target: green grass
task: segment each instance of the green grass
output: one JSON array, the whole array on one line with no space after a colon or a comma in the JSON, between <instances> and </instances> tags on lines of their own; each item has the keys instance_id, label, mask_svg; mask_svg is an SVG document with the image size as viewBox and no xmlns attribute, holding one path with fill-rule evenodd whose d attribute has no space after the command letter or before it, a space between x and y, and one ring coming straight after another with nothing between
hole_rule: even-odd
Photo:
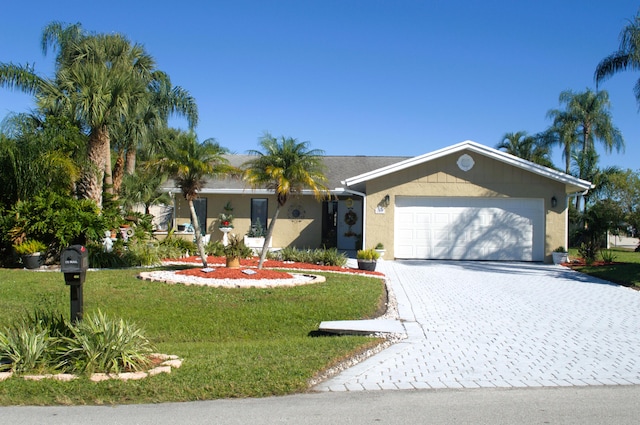
<instances>
[{"instance_id":1,"label":"green grass","mask_svg":"<svg viewBox=\"0 0 640 425\"><path fill-rule=\"evenodd\" d=\"M123 318L138 324L159 352L177 355L184 359L183 367L170 373L130 382L111 381L94 383L85 378L70 382L45 381L36 382L13 378L0 383L0 405L101 404L142 403L199 400L234 397L260 397L306 391L308 380L322 370L342 359L379 342L375 339L359 336L312 336L322 320L344 320L374 317L384 299L384 285L380 279L350 275L326 274L326 283L288 288L258 289L236 289L173 285L138 280L136 269L88 272L84 288L84 314L99 309L109 315ZM69 316L69 292L61 273L0 269L0 327L5 327L18 317L41 307L55 308Z\"/></svg>"},{"instance_id":2,"label":"green grass","mask_svg":"<svg viewBox=\"0 0 640 425\"><path fill-rule=\"evenodd\" d=\"M574 269L586 274L612 282L631 287L640 287L640 252L619 248L612 249L615 256L614 263L605 265L591 266L586 266L574 267ZM570 249L569 254L569 258L580 258L577 249ZM602 260L598 254L597 261Z\"/></svg>"}]
</instances>

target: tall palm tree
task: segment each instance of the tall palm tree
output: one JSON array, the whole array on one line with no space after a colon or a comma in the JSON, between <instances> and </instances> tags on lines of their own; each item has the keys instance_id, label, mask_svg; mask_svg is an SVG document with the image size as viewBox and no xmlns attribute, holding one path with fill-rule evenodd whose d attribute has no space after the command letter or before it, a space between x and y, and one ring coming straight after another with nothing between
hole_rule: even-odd
<instances>
[{"instance_id":1,"label":"tall palm tree","mask_svg":"<svg viewBox=\"0 0 640 425\"><path fill-rule=\"evenodd\" d=\"M562 156L565 161L565 173L570 175L571 169L571 161L573 152L579 144L577 128L577 124L567 112L562 110L550 110L547 114L548 117L553 119L553 123L550 128L543 132L541 136L547 146L558 145L562 148Z\"/></svg>"},{"instance_id":2,"label":"tall palm tree","mask_svg":"<svg viewBox=\"0 0 640 425\"><path fill-rule=\"evenodd\" d=\"M129 114L129 119L116 124L113 134L116 163L113 170L113 186L114 192L117 196L124 174L133 175L135 171L136 161L138 150L144 145L149 145L153 150L154 144L157 151L160 147L161 131L168 128L168 120L171 115L180 115L186 117L190 129L193 130L197 124L198 118L197 106L194 98L185 90L178 86L172 86L169 76L161 71L155 71L148 86L148 97L143 101L130 105L132 109Z\"/></svg>"},{"instance_id":3,"label":"tall palm tree","mask_svg":"<svg viewBox=\"0 0 640 425\"><path fill-rule=\"evenodd\" d=\"M627 70L636 70L640 68L640 10L634 18L624 27L619 36L620 42L618 50L617 50L605 58L597 65L594 77L597 85L617 73ZM639 78L634 88L636 100L640 105L640 80Z\"/></svg>"},{"instance_id":4,"label":"tall palm tree","mask_svg":"<svg viewBox=\"0 0 640 425\"><path fill-rule=\"evenodd\" d=\"M606 151L610 152L614 149L619 151L624 149L624 141L621 133L613 124L609 109L610 105L608 94L605 90L596 93L589 89L584 92L576 93L570 90L564 91L559 96L560 103L566 105L565 111L555 110L549 111L549 115L554 117L554 124L558 125L557 132L562 135L562 142L574 146L578 140L583 155L595 150L595 140L600 141ZM578 177L584 178L585 171L580 169Z\"/></svg>"},{"instance_id":5,"label":"tall palm tree","mask_svg":"<svg viewBox=\"0 0 640 425\"><path fill-rule=\"evenodd\" d=\"M198 143L196 136L192 133L187 133L179 131L172 131L173 143L168 144L172 147L168 149L163 156L149 162L147 167L155 167L169 175L180 189L185 199L188 203L192 222L194 227L197 246L203 263L203 267L207 267L207 260L202 239L201 227L195 209L194 202L205 183L208 176L223 176L233 171L232 167L228 165L228 161L222 156L224 151L218 144L209 139L202 143Z\"/></svg>"},{"instance_id":6,"label":"tall palm tree","mask_svg":"<svg viewBox=\"0 0 640 425\"><path fill-rule=\"evenodd\" d=\"M154 80L163 81L164 77L156 70L153 58L139 44L133 44L125 37L119 34L97 35L85 33L79 24L65 26L54 21L43 30L42 44L44 54L50 48L57 49L55 78L44 78L37 75L32 67L9 64L0 64L0 86L21 90L35 96L42 111L47 112L63 113L80 122L89 135L87 157L91 167L85 169L78 185L79 196L92 199L101 207L103 190L112 193L111 164L111 135L116 131L115 127L127 121L139 119L139 109L135 105L152 105L158 109L157 115L163 116L176 112L185 113L193 126L197 121L197 110L192 99L180 87L169 90L168 96L160 96L161 102L152 93L155 87Z\"/></svg>"},{"instance_id":7,"label":"tall palm tree","mask_svg":"<svg viewBox=\"0 0 640 425\"><path fill-rule=\"evenodd\" d=\"M502 136L502 140L495 148L523 159L548 167L553 167L550 157L549 146L536 136L530 136L524 131L506 133Z\"/></svg>"},{"instance_id":8,"label":"tall palm tree","mask_svg":"<svg viewBox=\"0 0 640 425\"><path fill-rule=\"evenodd\" d=\"M299 142L295 139L282 137L278 140L267 133L260 140L260 145L264 151L252 150L248 153L257 157L248 161L243 166L245 180L254 187L266 187L275 192L277 203L271 221L268 226L258 268L262 268L280 209L285 205L290 196L301 194L305 189L309 189L313 192L316 199L321 199L329 195L329 190L326 185L327 179L323 172L323 166L322 159L323 151L309 148L309 142Z\"/></svg>"},{"instance_id":9,"label":"tall palm tree","mask_svg":"<svg viewBox=\"0 0 640 425\"><path fill-rule=\"evenodd\" d=\"M110 133L111 127L116 123L128 120L131 109L130 105L145 101L147 94L147 85L155 64L152 57L139 45L133 45L123 36L117 34L86 36L79 41L66 45L65 57L57 72L56 81L65 95L59 99L46 99L55 104L60 104L65 111L76 117L89 128L89 136L87 156L90 162L95 165L95 169L85 172L79 186L81 194L101 205L104 179L107 186L107 192L111 192Z\"/></svg>"}]
</instances>

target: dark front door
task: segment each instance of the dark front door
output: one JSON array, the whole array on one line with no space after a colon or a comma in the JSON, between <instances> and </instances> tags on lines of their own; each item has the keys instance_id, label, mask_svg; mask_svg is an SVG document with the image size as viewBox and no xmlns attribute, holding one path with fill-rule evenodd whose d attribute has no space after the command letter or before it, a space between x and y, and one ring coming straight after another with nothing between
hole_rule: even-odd
<instances>
[{"instance_id":1,"label":"dark front door","mask_svg":"<svg viewBox=\"0 0 640 425\"><path fill-rule=\"evenodd\" d=\"M326 248L332 248L337 247L337 215L338 201L324 201L323 204L322 227L322 245Z\"/></svg>"}]
</instances>

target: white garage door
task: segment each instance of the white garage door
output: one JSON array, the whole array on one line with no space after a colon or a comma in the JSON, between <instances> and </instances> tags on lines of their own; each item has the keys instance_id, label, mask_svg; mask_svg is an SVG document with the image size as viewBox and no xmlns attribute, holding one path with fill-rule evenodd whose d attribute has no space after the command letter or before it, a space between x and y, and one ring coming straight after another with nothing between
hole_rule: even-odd
<instances>
[{"instance_id":1,"label":"white garage door","mask_svg":"<svg viewBox=\"0 0 640 425\"><path fill-rule=\"evenodd\" d=\"M544 256L544 207L542 199L487 198L465 198L397 197L395 208L395 238L394 245L395 257L401 259L497 260L505 261L542 261Z\"/></svg>"}]
</instances>

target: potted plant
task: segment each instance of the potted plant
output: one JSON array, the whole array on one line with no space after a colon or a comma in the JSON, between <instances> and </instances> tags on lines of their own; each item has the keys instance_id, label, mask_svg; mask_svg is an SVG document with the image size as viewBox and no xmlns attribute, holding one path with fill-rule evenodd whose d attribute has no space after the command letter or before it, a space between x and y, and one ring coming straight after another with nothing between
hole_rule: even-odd
<instances>
[{"instance_id":1,"label":"potted plant","mask_svg":"<svg viewBox=\"0 0 640 425\"><path fill-rule=\"evenodd\" d=\"M374 271L376 267L377 260L380 256L378 252L374 249L365 249L361 250L358 250L356 255L357 259L358 267L361 270Z\"/></svg>"},{"instance_id":2,"label":"potted plant","mask_svg":"<svg viewBox=\"0 0 640 425\"><path fill-rule=\"evenodd\" d=\"M383 244L379 242L375 247L375 251L379 254L379 257L383 257L386 251Z\"/></svg>"},{"instance_id":3,"label":"potted plant","mask_svg":"<svg viewBox=\"0 0 640 425\"><path fill-rule=\"evenodd\" d=\"M250 227L244 238L244 244L256 252L256 253L262 249L264 245L266 233L260 221L256 219L256 223Z\"/></svg>"},{"instance_id":4,"label":"potted plant","mask_svg":"<svg viewBox=\"0 0 640 425\"><path fill-rule=\"evenodd\" d=\"M234 218L232 213L233 209L229 200L223 208L224 212L219 215L218 227L221 229L225 228L226 229L233 229L233 220Z\"/></svg>"},{"instance_id":5,"label":"potted plant","mask_svg":"<svg viewBox=\"0 0 640 425\"><path fill-rule=\"evenodd\" d=\"M28 269L37 269L43 264L44 255L43 255L47 248L45 244L36 240L25 240L24 242L14 245L14 248L17 254L21 256L23 264Z\"/></svg>"},{"instance_id":6,"label":"potted plant","mask_svg":"<svg viewBox=\"0 0 640 425\"><path fill-rule=\"evenodd\" d=\"M566 249L562 246L561 246L557 248L552 252L553 261L556 265L569 262L568 261L568 253Z\"/></svg>"},{"instance_id":7,"label":"potted plant","mask_svg":"<svg viewBox=\"0 0 640 425\"><path fill-rule=\"evenodd\" d=\"M240 268L240 259L244 258L248 258L252 256L253 252L251 249L245 246L243 239L242 239L236 235L232 235L229 237L228 244L223 248L223 252L226 258L226 266L229 268Z\"/></svg>"}]
</instances>

